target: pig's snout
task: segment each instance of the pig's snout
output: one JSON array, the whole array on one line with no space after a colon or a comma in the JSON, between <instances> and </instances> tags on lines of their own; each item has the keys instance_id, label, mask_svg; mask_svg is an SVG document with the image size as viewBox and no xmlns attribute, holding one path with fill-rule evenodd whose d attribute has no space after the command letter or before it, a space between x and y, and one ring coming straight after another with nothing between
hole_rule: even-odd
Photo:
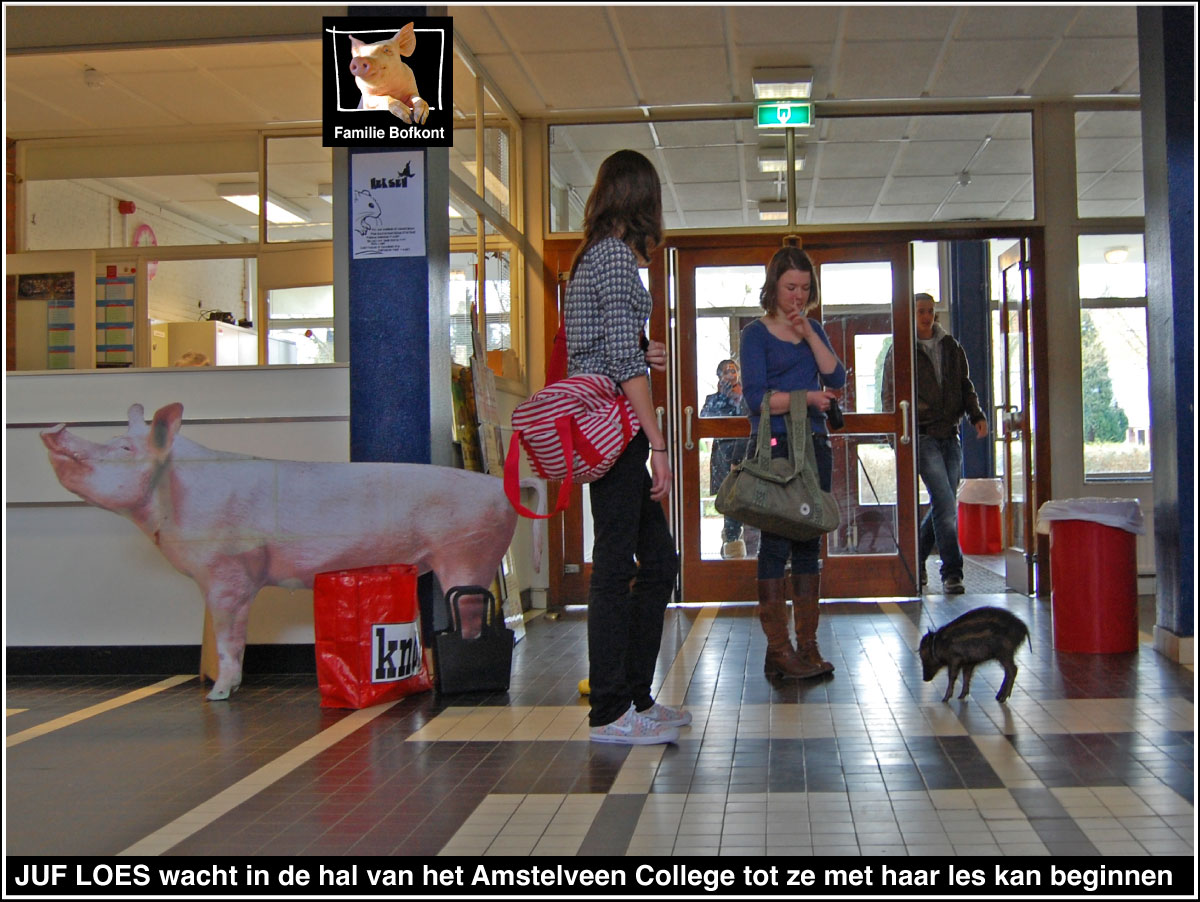
<instances>
[{"instance_id":1,"label":"pig's snout","mask_svg":"<svg viewBox=\"0 0 1200 902\"><path fill-rule=\"evenodd\" d=\"M366 78L370 76L373 68L369 60L365 58L358 57L351 60L349 65L350 71L354 76L359 77Z\"/></svg>"}]
</instances>

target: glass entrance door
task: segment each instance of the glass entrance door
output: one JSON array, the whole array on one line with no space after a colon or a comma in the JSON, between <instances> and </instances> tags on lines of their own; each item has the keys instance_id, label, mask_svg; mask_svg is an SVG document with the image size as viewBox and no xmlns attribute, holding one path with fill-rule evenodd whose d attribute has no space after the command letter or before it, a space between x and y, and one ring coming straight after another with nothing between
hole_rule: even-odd
<instances>
[{"instance_id":1,"label":"glass entrance door","mask_svg":"<svg viewBox=\"0 0 1200 902\"><path fill-rule=\"evenodd\" d=\"M841 400L846 426L831 436L834 459L833 491L841 514L841 527L827 537L822 597L890 597L916 594L916 484L912 423L912 402L909 256L907 244L845 245L805 243L817 269L822 303L818 314L849 374ZM740 357L740 331L763 312L758 300L767 263L778 244L678 250L673 339L677 435L672 440L678 477L677 524L681 554L681 598L689 602L754 599L757 531L724 518L713 508L713 497L729 461L739 459L749 432L745 413L731 414L729 401L721 399L721 372ZM883 363L893 343L897 365L894 374Z\"/></svg>"},{"instance_id":2,"label":"glass entrance door","mask_svg":"<svg viewBox=\"0 0 1200 902\"><path fill-rule=\"evenodd\" d=\"M1035 531L1037 504L1035 489L1033 434L1031 419L1032 404L1030 304L1030 281L1026 241L1022 240L1000 255L1001 289L998 322L994 324L994 359L999 363L996 441L996 459L1003 476L1005 496L1003 520L1004 554L1007 586L1025 595L1034 591L1034 569L1037 538Z\"/></svg>"}]
</instances>

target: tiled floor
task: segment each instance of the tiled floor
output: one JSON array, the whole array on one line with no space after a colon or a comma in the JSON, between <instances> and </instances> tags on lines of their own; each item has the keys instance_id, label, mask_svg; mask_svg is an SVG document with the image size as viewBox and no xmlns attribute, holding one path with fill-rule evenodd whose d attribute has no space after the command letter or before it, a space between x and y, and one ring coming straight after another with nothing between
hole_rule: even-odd
<instances>
[{"instance_id":1,"label":"tiled floor","mask_svg":"<svg viewBox=\"0 0 1200 902\"><path fill-rule=\"evenodd\" d=\"M7 852L11 854L170 855L731 855L782 852L803 855L1192 855L1194 847L1194 673L1159 656L1144 640L1137 653L1099 656L1057 653L1052 646L1050 602L1011 594L975 594L907 602L823 604L820 647L837 668L831 678L797 683L770 682L760 673L765 646L752 604L669 609L656 693L667 704L685 704L696 718L677 745L633 748L590 744L578 681L586 675L586 611L570 610L559 619L533 618L516 652L509 694L438 698L431 693L357 712L322 710L313 676L251 676L230 703L205 703L199 680L180 677L7 677ZM979 667L969 700L941 703L946 674L923 684L915 649L924 630L981 604L1003 605L1027 620L1033 641L1018 654L1019 675L1008 705L993 701L1003 673L996 663ZM1152 599L1144 599L1142 630L1149 630Z\"/></svg>"}]
</instances>

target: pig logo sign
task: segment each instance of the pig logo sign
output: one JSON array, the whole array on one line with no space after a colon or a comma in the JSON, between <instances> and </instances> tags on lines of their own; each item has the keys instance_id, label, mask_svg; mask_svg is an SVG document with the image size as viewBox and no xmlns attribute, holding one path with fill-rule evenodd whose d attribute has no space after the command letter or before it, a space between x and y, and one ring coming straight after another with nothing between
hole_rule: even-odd
<instances>
[{"instance_id":1,"label":"pig logo sign","mask_svg":"<svg viewBox=\"0 0 1200 902\"><path fill-rule=\"evenodd\" d=\"M323 50L324 84L323 146L410 147L452 146L453 138L452 115L452 34L451 17L324 17Z\"/></svg>"}]
</instances>

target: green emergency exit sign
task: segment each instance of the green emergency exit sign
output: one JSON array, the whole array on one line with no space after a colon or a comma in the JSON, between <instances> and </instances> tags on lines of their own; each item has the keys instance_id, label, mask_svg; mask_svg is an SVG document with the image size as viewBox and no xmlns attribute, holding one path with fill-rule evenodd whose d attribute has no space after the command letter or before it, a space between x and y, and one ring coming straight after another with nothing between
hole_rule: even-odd
<instances>
[{"instance_id":1,"label":"green emergency exit sign","mask_svg":"<svg viewBox=\"0 0 1200 902\"><path fill-rule=\"evenodd\" d=\"M757 127L764 128L806 127L812 125L812 103L789 101L773 101L758 104L756 108Z\"/></svg>"}]
</instances>

